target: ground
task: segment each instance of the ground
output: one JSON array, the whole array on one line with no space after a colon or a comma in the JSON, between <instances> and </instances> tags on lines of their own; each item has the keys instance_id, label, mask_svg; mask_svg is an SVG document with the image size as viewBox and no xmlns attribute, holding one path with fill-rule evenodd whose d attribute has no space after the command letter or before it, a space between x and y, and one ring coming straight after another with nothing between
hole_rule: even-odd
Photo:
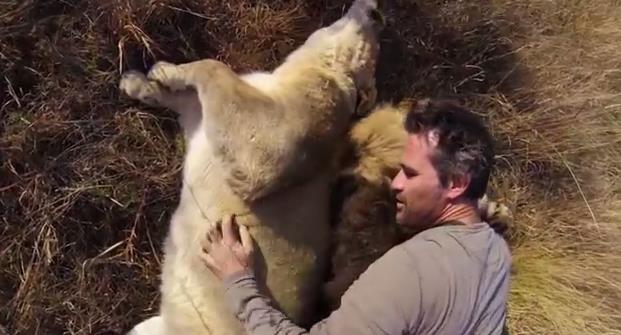
<instances>
[{"instance_id":1,"label":"ground","mask_svg":"<svg viewBox=\"0 0 621 335\"><path fill-rule=\"evenodd\" d=\"M103 2L72 0L0 1L0 323L12 334L97 334L121 332L157 310L161 243L179 193L183 145L173 113L145 107L120 96L117 84L122 70L147 68L157 60L179 62L208 57L220 59L240 71L271 68L298 46L311 31L338 18L350 1L256 0L112 0ZM514 258L509 320L511 334L621 334L621 245L621 48L621 6L617 1L541 0L423 1L388 0L378 79L381 101L426 97L456 97L486 117L499 144L498 166L492 185L493 194L512 208L517 219L509 235Z\"/></svg>"}]
</instances>

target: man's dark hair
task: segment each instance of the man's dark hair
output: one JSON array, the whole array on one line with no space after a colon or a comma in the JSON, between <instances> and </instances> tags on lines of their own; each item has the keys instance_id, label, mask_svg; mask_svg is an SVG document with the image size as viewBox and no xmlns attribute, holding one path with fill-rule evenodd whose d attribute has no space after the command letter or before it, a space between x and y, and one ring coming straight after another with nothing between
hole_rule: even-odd
<instances>
[{"instance_id":1,"label":"man's dark hair","mask_svg":"<svg viewBox=\"0 0 621 335\"><path fill-rule=\"evenodd\" d=\"M493 165L494 154L493 141L489 131L481 118L467 109L453 102L444 100L422 100L408 114L405 121L405 128L409 134L432 133L437 136L438 142L432 162L437 170L442 183L445 187L451 178L457 175L470 175L470 183L464 193L465 197L474 200L482 197L485 193Z\"/></svg>"}]
</instances>

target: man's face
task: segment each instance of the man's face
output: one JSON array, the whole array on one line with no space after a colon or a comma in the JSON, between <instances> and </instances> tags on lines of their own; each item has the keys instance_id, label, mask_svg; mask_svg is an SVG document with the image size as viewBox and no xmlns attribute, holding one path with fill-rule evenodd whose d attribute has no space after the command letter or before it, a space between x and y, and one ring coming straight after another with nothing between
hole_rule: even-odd
<instances>
[{"instance_id":1,"label":"man's face","mask_svg":"<svg viewBox=\"0 0 621 335\"><path fill-rule=\"evenodd\" d=\"M435 149L434 139L431 133L409 134L401 163L401 169L392 182L391 186L396 196L397 208L396 220L398 224L417 229L424 229L435 222L441 214L447 203L446 189L442 185L436 169L433 165L431 159Z\"/></svg>"}]
</instances>

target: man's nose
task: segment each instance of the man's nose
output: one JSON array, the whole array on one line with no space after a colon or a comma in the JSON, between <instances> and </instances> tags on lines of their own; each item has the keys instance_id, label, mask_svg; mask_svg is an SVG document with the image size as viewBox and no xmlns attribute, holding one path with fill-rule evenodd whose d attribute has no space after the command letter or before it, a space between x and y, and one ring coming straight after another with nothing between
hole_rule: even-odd
<instances>
[{"instance_id":1,"label":"man's nose","mask_svg":"<svg viewBox=\"0 0 621 335\"><path fill-rule=\"evenodd\" d=\"M391 189L394 191L400 191L403 189L404 175L402 170L400 170L398 174L394 177L391 183Z\"/></svg>"}]
</instances>

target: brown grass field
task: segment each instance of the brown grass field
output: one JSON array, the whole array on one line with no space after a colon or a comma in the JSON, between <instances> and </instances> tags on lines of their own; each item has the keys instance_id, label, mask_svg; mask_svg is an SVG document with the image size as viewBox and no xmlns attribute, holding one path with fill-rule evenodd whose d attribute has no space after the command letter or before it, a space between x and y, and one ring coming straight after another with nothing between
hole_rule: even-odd
<instances>
[{"instance_id":1,"label":"brown grass field","mask_svg":"<svg viewBox=\"0 0 621 335\"><path fill-rule=\"evenodd\" d=\"M173 113L147 108L120 96L117 86L121 70L147 68L157 60L184 62L212 56L241 71L274 67L312 31L339 17L350 1L305 0L105 0L2 0L0 4L0 322L9 334L89 334L120 333L157 311L161 244L177 200L184 147ZM509 236L515 260L508 318L511 334L621 334L621 104L621 2L598 0L434 0L422 1L389 0L378 77L381 100L388 101L425 97L457 97L487 117L499 142L498 167L492 185L494 195L509 206L516 216Z\"/></svg>"}]
</instances>

